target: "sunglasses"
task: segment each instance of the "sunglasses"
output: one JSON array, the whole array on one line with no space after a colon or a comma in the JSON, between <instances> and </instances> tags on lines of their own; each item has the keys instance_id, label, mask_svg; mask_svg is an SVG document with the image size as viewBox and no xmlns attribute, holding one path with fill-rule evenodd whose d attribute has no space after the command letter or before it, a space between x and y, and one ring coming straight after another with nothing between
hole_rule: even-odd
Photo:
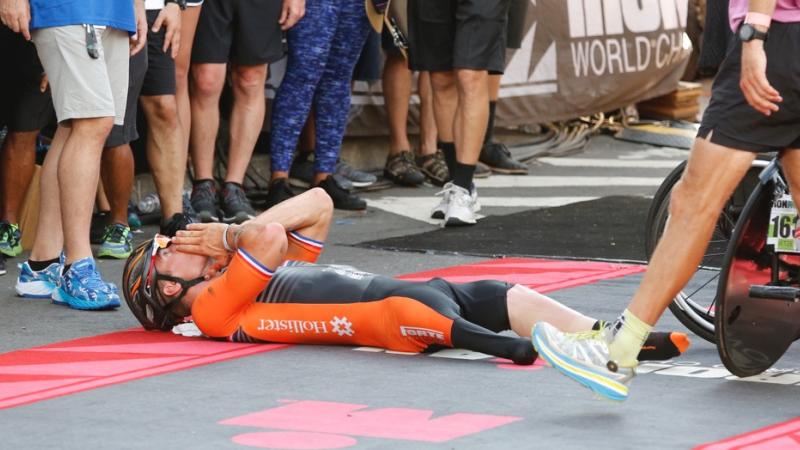
<instances>
[{"instance_id":1,"label":"sunglasses","mask_svg":"<svg viewBox=\"0 0 800 450\"><path fill-rule=\"evenodd\" d=\"M158 273L155 267L155 262L159 251L168 248L172 242L172 238L160 234L156 234L151 245L150 258L145 261L143 272L145 274L143 288L147 297L160 300L163 296L159 295L154 295L158 289L158 282L162 280L174 282L181 286L181 290L179 294L170 298L165 302L159 301L159 307L169 313L173 307L182 300L187 293L188 289L204 281L205 277L201 276L191 280L187 280L182 278Z\"/></svg>"}]
</instances>

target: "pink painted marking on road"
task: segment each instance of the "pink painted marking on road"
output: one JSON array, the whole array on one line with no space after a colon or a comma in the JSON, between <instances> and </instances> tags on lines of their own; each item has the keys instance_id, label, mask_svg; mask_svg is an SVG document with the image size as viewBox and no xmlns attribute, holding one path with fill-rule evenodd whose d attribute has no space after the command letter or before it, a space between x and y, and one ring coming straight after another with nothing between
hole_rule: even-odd
<instances>
[{"instance_id":1,"label":"pink painted marking on road","mask_svg":"<svg viewBox=\"0 0 800 450\"><path fill-rule=\"evenodd\" d=\"M453 282L468 282L483 279L495 279L511 283L525 285L541 292L547 292L596 282L601 280L617 278L642 272L646 270L645 266L599 262L581 261L567 261L517 258L506 258L458 266L405 275L398 278L413 281L423 281L435 277L441 277Z\"/></svg>"},{"instance_id":2,"label":"pink painted marking on road","mask_svg":"<svg viewBox=\"0 0 800 450\"><path fill-rule=\"evenodd\" d=\"M521 420L521 417L460 413L434 418L432 410L403 408L384 408L365 410L368 405L315 401L301 401L222 421L221 424L295 431L302 431L427 442L445 442Z\"/></svg>"},{"instance_id":3,"label":"pink painted marking on road","mask_svg":"<svg viewBox=\"0 0 800 450\"><path fill-rule=\"evenodd\" d=\"M233 442L238 444L252 447L272 449L305 450L340 449L353 446L357 444L357 440L349 436L330 434L306 432L258 432L237 435L232 438Z\"/></svg>"},{"instance_id":4,"label":"pink painted marking on road","mask_svg":"<svg viewBox=\"0 0 800 450\"><path fill-rule=\"evenodd\" d=\"M519 365L515 364L510 360L503 358L497 358L490 360L490 362L499 363L496 367L507 370L524 371L537 371L549 366L543 359L537 358L533 365Z\"/></svg>"},{"instance_id":5,"label":"pink painted marking on road","mask_svg":"<svg viewBox=\"0 0 800 450\"><path fill-rule=\"evenodd\" d=\"M124 331L59 343L41 347L0 354L0 409L12 407L119 383L259 353L282 349L288 345L223 343L197 338L187 338L169 333L148 332L141 329Z\"/></svg>"},{"instance_id":6,"label":"pink painted marking on road","mask_svg":"<svg viewBox=\"0 0 800 450\"><path fill-rule=\"evenodd\" d=\"M800 418L796 418L791 420L752 431L719 441L698 446L693 450L732 450L736 449L749 450L796 450L800 449Z\"/></svg>"}]
</instances>

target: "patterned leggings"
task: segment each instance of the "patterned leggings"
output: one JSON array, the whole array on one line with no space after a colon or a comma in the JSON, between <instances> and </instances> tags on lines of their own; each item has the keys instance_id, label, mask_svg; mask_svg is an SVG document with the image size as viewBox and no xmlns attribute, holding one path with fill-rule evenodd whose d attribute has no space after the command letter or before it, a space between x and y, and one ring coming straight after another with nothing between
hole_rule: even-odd
<instances>
[{"instance_id":1,"label":"patterned leggings","mask_svg":"<svg viewBox=\"0 0 800 450\"><path fill-rule=\"evenodd\" d=\"M367 19L363 0L306 0L306 15L287 33L288 55L286 74L276 94L271 117L271 171L288 171L299 136L309 114L312 104L315 108L316 132L315 173L333 173L346 127L350 103L351 79L355 65L371 28Z\"/></svg>"}]
</instances>

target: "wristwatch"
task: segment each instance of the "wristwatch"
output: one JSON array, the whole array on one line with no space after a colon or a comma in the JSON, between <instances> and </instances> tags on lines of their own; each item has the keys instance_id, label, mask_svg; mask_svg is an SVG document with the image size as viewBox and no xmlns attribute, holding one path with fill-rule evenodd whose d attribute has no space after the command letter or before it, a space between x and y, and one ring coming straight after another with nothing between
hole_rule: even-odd
<instances>
[{"instance_id":1,"label":"wristwatch","mask_svg":"<svg viewBox=\"0 0 800 450\"><path fill-rule=\"evenodd\" d=\"M766 42L768 36L768 32L763 32L758 30L752 25L748 23L743 23L740 27L738 31L738 35L739 39L743 42L747 42L751 41L755 39L759 39Z\"/></svg>"},{"instance_id":2,"label":"wristwatch","mask_svg":"<svg viewBox=\"0 0 800 450\"><path fill-rule=\"evenodd\" d=\"M185 10L187 6L187 0L165 0L165 4L172 3L176 3L179 7L181 10Z\"/></svg>"}]
</instances>

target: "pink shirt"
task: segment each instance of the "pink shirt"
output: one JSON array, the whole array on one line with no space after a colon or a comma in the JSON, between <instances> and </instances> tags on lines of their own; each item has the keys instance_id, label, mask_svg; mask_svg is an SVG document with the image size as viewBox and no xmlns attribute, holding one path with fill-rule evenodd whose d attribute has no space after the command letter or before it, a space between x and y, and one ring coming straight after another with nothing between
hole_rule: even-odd
<instances>
[{"instance_id":1,"label":"pink shirt","mask_svg":"<svg viewBox=\"0 0 800 450\"><path fill-rule=\"evenodd\" d=\"M772 19L778 22L800 22L800 0L777 0L776 7ZM749 0L730 0L729 9L729 17L731 29L737 31L739 26L748 12L748 8Z\"/></svg>"}]
</instances>

